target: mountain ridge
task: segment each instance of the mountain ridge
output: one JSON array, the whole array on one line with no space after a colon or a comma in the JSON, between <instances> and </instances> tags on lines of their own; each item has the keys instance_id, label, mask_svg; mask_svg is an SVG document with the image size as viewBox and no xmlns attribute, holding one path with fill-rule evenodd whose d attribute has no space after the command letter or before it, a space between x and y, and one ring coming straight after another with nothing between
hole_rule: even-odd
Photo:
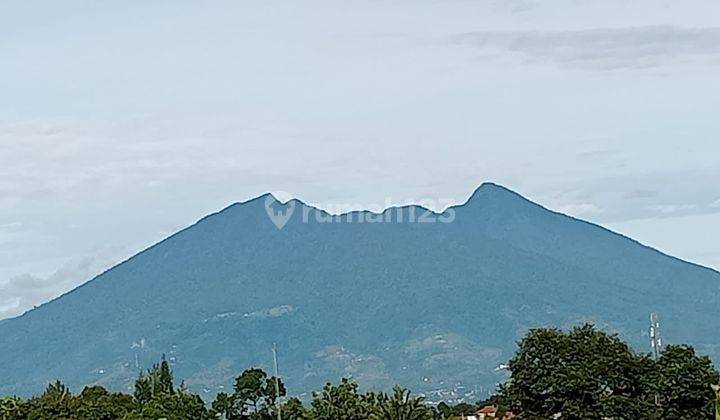
<instances>
[{"instance_id":1,"label":"mountain ridge","mask_svg":"<svg viewBox=\"0 0 720 420\"><path fill-rule=\"evenodd\" d=\"M720 276L720 270L672 255L631 237L599 224L565 213L556 211L525 197L521 194L511 189L493 181L485 181L475 188L465 201L451 205L441 211L432 210L419 204L394 205L386 208L379 212L374 212L370 210L354 210L337 213L331 213L317 206L308 203L299 198L294 197L284 202L276 197L270 191L241 202L235 202L216 212L208 215L200 219L189 228L205 219L221 213L235 206L240 206L265 199L269 196L273 200L284 205L291 201L316 211L322 212L332 216L341 217L361 213L381 215L389 211L414 207L430 212L436 215L440 215L450 210L461 210L483 200L482 196L484 192L501 193L513 198L524 204L533 206L551 213L560 216L600 229L656 252L664 256L672 258L684 263L708 270Z\"/></svg>"},{"instance_id":2,"label":"mountain ridge","mask_svg":"<svg viewBox=\"0 0 720 420\"><path fill-rule=\"evenodd\" d=\"M166 352L174 359L176 370L192 388L214 391L231 380L229 374L210 373L265 363L263 350L276 341L291 352L286 360L288 384L299 393L350 372L366 387L385 388L396 381L428 393L452 390L448 383L475 384L485 389L504 378L493 368L508 359L518 335L536 325L564 326L587 319L622 333L636 346L642 344L647 312L680 304L689 309L668 313L669 341L696 344L701 352L718 355L720 344L712 339L708 315L720 301L720 277L716 271L676 259L603 227L549 210L500 185L485 183L463 203L432 214L437 218L455 210L453 223L334 223L315 216L335 218L395 212L406 216L423 206L394 206L379 213L356 211L333 215L293 198L294 212L282 230L272 223L266 212L266 200L278 201L269 193L227 207L166 238L62 296L16 318L0 321L0 348L0 375L12 379L18 392L37 392L42 383L56 375L74 386L98 382L115 388L127 386L139 369ZM77 365L54 363L51 354L60 353ZM431 377L427 383L405 369ZM37 357L37 366L26 364L27 356ZM207 349L207 343L218 343L214 352ZM446 338L444 343L434 341L436 334ZM0 392L14 392L8 384ZM494 310L476 312L487 305ZM23 380L23 371L32 379Z\"/></svg>"},{"instance_id":3,"label":"mountain ridge","mask_svg":"<svg viewBox=\"0 0 720 420\"><path fill-rule=\"evenodd\" d=\"M175 236L198 225L207 219L219 216L232 209L265 200L269 197L274 201L283 205L293 202L309 209L335 217L343 217L358 214L365 214L382 215L389 211L405 209L414 207L440 216L450 210L462 210L484 199L480 197L486 191L493 193L501 193L516 199L524 204L528 204L558 216L564 217L610 233L618 237L632 242L665 257L671 258L679 262L707 270L720 276L720 271L710 267L674 256L621 233L596 223L589 221L564 213L553 210L525 197L513 190L495 182L485 181L475 188L465 201L457 204L450 205L442 211L436 211L418 204L410 204L390 206L379 212L375 212L368 210L355 210L334 214L314 205L310 204L298 198L290 198L284 202L274 196L272 192L267 192L246 200L233 203L217 211L202 217L192 224L174 233L160 241L119 262L71 290L66 292L23 313L16 316L0 320L0 324L7 320L21 317L28 313L56 300L80 288L111 270L148 251L171 239Z\"/></svg>"}]
</instances>

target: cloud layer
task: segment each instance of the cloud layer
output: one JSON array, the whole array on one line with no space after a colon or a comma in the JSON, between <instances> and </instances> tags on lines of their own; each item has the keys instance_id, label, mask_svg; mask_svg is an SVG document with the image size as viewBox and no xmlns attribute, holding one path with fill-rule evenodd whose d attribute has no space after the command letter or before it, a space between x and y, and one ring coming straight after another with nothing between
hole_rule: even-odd
<instances>
[{"instance_id":1,"label":"cloud layer","mask_svg":"<svg viewBox=\"0 0 720 420\"><path fill-rule=\"evenodd\" d=\"M677 65L699 62L712 65L720 65L720 28L687 28L671 26L649 26L645 27L609 28L562 31L484 31L467 33L450 38L455 43L475 46L488 52L499 49L519 53L525 61L548 62L564 67L591 70L630 70L654 68L667 65Z\"/></svg>"},{"instance_id":2,"label":"cloud layer","mask_svg":"<svg viewBox=\"0 0 720 420\"><path fill-rule=\"evenodd\" d=\"M108 262L100 263L96 257L86 257L75 261L69 262L55 272L46 277L40 277L29 274L18 275L5 282L0 282L0 319L15 316L34 306L50 300L69 290L73 289L101 272L103 269L107 268Z\"/></svg>"}]
</instances>

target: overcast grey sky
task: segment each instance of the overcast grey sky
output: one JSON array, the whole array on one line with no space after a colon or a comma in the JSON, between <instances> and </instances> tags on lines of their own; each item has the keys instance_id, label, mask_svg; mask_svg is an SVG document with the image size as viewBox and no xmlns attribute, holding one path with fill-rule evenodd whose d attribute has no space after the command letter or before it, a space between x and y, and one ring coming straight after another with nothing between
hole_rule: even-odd
<instances>
[{"instance_id":1,"label":"overcast grey sky","mask_svg":"<svg viewBox=\"0 0 720 420\"><path fill-rule=\"evenodd\" d=\"M720 1L575 0L251 1L182 1L128 0L120 2L4 0L0 6L0 318L15 315L76 286L99 272L213 211L268 191L284 191L323 208L337 209L338 202L362 207L421 200L462 202L482 181L495 181L553 209L596 222L681 258L720 269Z\"/></svg>"}]
</instances>

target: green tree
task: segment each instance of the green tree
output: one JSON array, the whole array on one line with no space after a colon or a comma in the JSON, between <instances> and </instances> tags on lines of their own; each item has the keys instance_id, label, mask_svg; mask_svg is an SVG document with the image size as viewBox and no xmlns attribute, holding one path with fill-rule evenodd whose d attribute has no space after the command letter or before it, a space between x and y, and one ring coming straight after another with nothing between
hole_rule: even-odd
<instances>
[{"instance_id":1,"label":"green tree","mask_svg":"<svg viewBox=\"0 0 720 420\"><path fill-rule=\"evenodd\" d=\"M20 398L14 397L5 397L0 399L0 420L20 420L22 417L22 408L23 402Z\"/></svg>"},{"instance_id":2,"label":"green tree","mask_svg":"<svg viewBox=\"0 0 720 420\"><path fill-rule=\"evenodd\" d=\"M211 415L214 417L219 417L234 420L232 417L233 409L233 400L228 394L224 392L219 392L216 396L215 400L211 403Z\"/></svg>"},{"instance_id":3,"label":"green tree","mask_svg":"<svg viewBox=\"0 0 720 420\"><path fill-rule=\"evenodd\" d=\"M158 374L158 380L156 383L159 389L159 392L165 394L174 394L173 377L172 372L168 362L166 361L164 353L159 367Z\"/></svg>"},{"instance_id":4,"label":"green tree","mask_svg":"<svg viewBox=\"0 0 720 420\"><path fill-rule=\"evenodd\" d=\"M453 415L452 411L452 407L450 406L445 402L440 402L437 406L436 408L437 412L443 416L444 417L448 417L448 418Z\"/></svg>"},{"instance_id":5,"label":"green tree","mask_svg":"<svg viewBox=\"0 0 720 420\"><path fill-rule=\"evenodd\" d=\"M141 373L135 383L135 390L134 395L137 401L143 404L149 401L156 395L172 395L174 391L172 371L163 354L160 364L156 364L145 374Z\"/></svg>"},{"instance_id":6,"label":"green tree","mask_svg":"<svg viewBox=\"0 0 720 420\"><path fill-rule=\"evenodd\" d=\"M110 393L104 388L100 386L90 386L84 388L80 395L74 398L71 405L73 415L77 418L87 420L112 420L119 419L139 406L132 396L120 393Z\"/></svg>"},{"instance_id":7,"label":"green tree","mask_svg":"<svg viewBox=\"0 0 720 420\"><path fill-rule=\"evenodd\" d=\"M34 397L27 401L22 410L24 418L28 420L44 420L67 419L71 418L72 414L72 396L68 388L58 380L53 383L49 384L45 391L40 396Z\"/></svg>"},{"instance_id":8,"label":"green tree","mask_svg":"<svg viewBox=\"0 0 720 420\"><path fill-rule=\"evenodd\" d=\"M650 367L648 361L635 355L616 335L610 335L596 329L590 325L583 325L565 333L556 329L533 329L521 340L517 354L510 361L511 379L502 390L506 403L510 404L526 418L551 418L559 413L564 418L582 419L621 418L644 418L643 414L648 412L649 401L642 388L642 377Z\"/></svg>"},{"instance_id":9,"label":"green tree","mask_svg":"<svg viewBox=\"0 0 720 420\"><path fill-rule=\"evenodd\" d=\"M136 382L134 395L137 405L121 418L125 420L156 419L179 420L204 420L212 418L210 412L203 401L199 396L186 391L184 384L176 390L173 383L173 373L164 355L160 363L154 365L145 375L141 374Z\"/></svg>"},{"instance_id":10,"label":"green tree","mask_svg":"<svg viewBox=\"0 0 720 420\"><path fill-rule=\"evenodd\" d=\"M436 409L437 414L439 414L441 418L447 418L460 417L473 414L478 408L478 404L474 405L466 403L459 403L455 405L451 406L444 402L440 402Z\"/></svg>"},{"instance_id":11,"label":"green tree","mask_svg":"<svg viewBox=\"0 0 720 420\"><path fill-rule=\"evenodd\" d=\"M371 406L367 403L367 398L358 393L358 385L343 377L340 384L334 385L328 382L320 393L313 393L312 408L311 412L314 419L321 420L367 420L371 412Z\"/></svg>"},{"instance_id":12,"label":"green tree","mask_svg":"<svg viewBox=\"0 0 720 420\"><path fill-rule=\"evenodd\" d=\"M716 384L720 379L717 371L715 371L709 358L705 356L697 356L693 348L689 346L670 345L665 348L649 373L647 380L649 394L658 396L658 409L660 418L666 419L675 418L690 418L694 419L707 418L712 418L714 413L716 396L710 388L711 384Z\"/></svg>"},{"instance_id":13,"label":"green tree","mask_svg":"<svg viewBox=\"0 0 720 420\"><path fill-rule=\"evenodd\" d=\"M533 329L519 342L519 350L510 362L510 381L501 387L499 402L510 405L520 418L551 418L558 414L567 419L635 418L651 419L696 419L712 417L715 397L709 387L720 379L708 357L697 356L691 346L667 346L656 361L645 354L636 354L615 335L610 335L585 324L566 333L556 329Z\"/></svg>"},{"instance_id":14,"label":"green tree","mask_svg":"<svg viewBox=\"0 0 720 420\"><path fill-rule=\"evenodd\" d=\"M312 418L310 414L301 401L297 398L293 397L283 404L281 409L282 411L282 418L288 420L309 420Z\"/></svg>"},{"instance_id":15,"label":"green tree","mask_svg":"<svg viewBox=\"0 0 720 420\"><path fill-rule=\"evenodd\" d=\"M423 404L423 398L419 397L410 397L410 391L397 386L393 390L393 394L389 395L385 394L380 394L376 396L374 404L372 406L372 413L369 419L376 420L433 420L435 416L432 410Z\"/></svg>"},{"instance_id":16,"label":"green tree","mask_svg":"<svg viewBox=\"0 0 720 420\"><path fill-rule=\"evenodd\" d=\"M231 396L223 392L218 394L212 404L212 412L216 415L224 416L230 420L253 419L263 420L275 417L275 405L278 397L286 396L286 388L281 379L268 376L261 368L251 368L246 370L235 379L234 392Z\"/></svg>"},{"instance_id":17,"label":"green tree","mask_svg":"<svg viewBox=\"0 0 720 420\"><path fill-rule=\"evenodd\" d=\"M142 373L140 373L134 384L134 391L133 396L141 405L151 400L153 396L152 380L147 376Z\"/></svg>"},{"instance_id":18,"label":"green tree","mask_svg":"<svg viewBox=\"0 0 720 420\"><path fill-rule=\"evenodd\" d=\"M152 399L123 417L123 420L146 420L150 419L185 420L209 420L212 418L203 401L198 395L182 392L177 392L173 394L161 394L155 395Z\"/></svg>"},{"instance_id":19,"label":"green tree","mask_svg":"<svg viewBox=\"0 0 720 420\"><path fill-rule=\"evenodd\" d=\"M241 414L247 412L254 413L258 413L262 407L260 404L266 394L267 384L267 375L262 369L256 368L252 368L244 371L241 375L236 378L234 388L235 392L233 396L235 401L241 406Z\"/></svg>"}]
</instances>

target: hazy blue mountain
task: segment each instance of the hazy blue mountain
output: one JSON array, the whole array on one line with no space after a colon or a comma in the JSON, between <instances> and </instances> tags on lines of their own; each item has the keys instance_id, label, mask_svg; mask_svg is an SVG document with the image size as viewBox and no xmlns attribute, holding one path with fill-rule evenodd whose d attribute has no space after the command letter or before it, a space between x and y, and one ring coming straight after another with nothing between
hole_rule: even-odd
<instances>
[{"instance_id":1,"label":"hazy blue mountain","mask_svg":"<svg viewBox=\"0 0 720 420\"><path fill-rule=\"evenodd\" d=\"M700 352L720 360L720 336L716 311L720 305L720 273L673 258L603 228L550 211L502 187L484 183L466 203L441 214L429 214L420 207L393 208L380 215L357 211L328 221L329 215L295 200L283 205L267 195L228 207L122 263L75 290L20 317L0 322L0 394L39 392L50 379L61 378L74 387L95 382L118 388L129 386L141 369L167 353L179 378L184 378L191 388L208 396L229 385L233 377L250 365L270 366L272 343L280 349L280 368L293 394L318 388L326 381L350 375L366 387L387 388L396 382L428 394L430 400L453 398L452 391L473 401L503 380L505 373L494 369L513 355L516 340L529 328L537 326L567 326L589 320L621 335L640 350L649 350L647 330L650 311L660 312L665 342L692 343ZM276 228L265 208L289 218L283 229ZM435 223L407 223L414 213Z\"/></svg>"}]
</instances>

